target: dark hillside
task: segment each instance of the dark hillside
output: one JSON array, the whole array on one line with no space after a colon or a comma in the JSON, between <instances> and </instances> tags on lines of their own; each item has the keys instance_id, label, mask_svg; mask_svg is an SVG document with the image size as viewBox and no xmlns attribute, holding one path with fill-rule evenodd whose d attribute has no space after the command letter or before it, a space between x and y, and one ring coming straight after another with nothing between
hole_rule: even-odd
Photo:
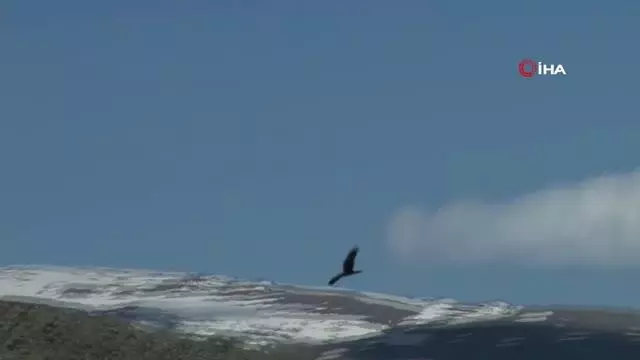
<instances>
[{"instance_id":1,"label":"dark hillside","mask_svg":"<svg viewBox=\"0 0 640 360\"><path fill-rule=\"evenodd\" d=\"M267 353L254 350L241 349L231 339L211 338L205 341L187 339L169 332L149 332L112 317L106 316L91 316L83 311L53 307L45 305L0 301L0 360L201 360L286 360L290 359L303 360L316 358L311 353L305 355L301 348L273 349Z\"/></svg>"}]
</instances>

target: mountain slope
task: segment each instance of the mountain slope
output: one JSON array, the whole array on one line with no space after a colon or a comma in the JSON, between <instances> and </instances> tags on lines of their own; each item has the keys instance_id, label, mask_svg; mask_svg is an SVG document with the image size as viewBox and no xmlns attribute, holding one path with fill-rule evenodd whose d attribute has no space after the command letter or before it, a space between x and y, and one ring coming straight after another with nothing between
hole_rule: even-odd
<instances>
[{"instance_id":1,"label":"mountain slope","mask_svg":"<svg viewBox=\"0 0 640 360\"><path fill-rule=\"evenodd\" d=\"M332 288L309 288L264 282L249 282L221 276L206 276L182 273L163 273L135 270L21 267L11 267L0 270L0 286L6 298L32 301L36 300L50 304L74 307L98 313L110 313L148 325L199 335L221 334L248 337L254 341L265 343L270 341L287 340L310 342L342 341L379 334L396 325L415 325L438 322L455 323L497 318L517 314L521 307L498 303L464 306L451 302L416 300L379 294L357 292Z\"/></svg>"},{"instance_id":2,"label":"mountain slope","mask_svg":"<svg viewBox=\"0 0 640 360\"><path fill-rule=\"evenodd\" d=\"M312 360L319 354L309 347L295 346L283 346L266 352L258 349L244 349L232 340L213 336L205 341L196 341L179 337L170 332L150 332L139 329L124 321L107 316L91 316L85 312L72 309L58 308L45 305L0 301L0 359L7 360L41 359L54 360L85 360L98 359L121 360Z\"/></svg>"},{"instance_id":3,"label":"mountain slope","mask_svg":"<svg viewBox=\"0 0 640 360\"><path fill-rule=\"evenodd\" d=\"M615 346L617 358L625 359L625 351L640 355L640 315L630 312L619 314L612 311L559 309L530 309L504 303L461 304L451 300L424 300L322 287L313 288L266 282L253 282L219 276L179 273L93 268L35 267L19 266L0 269L0 293L3 299L42 303L85 310L94 315L112 315L132 323L157 329L174 331L190 336L230 336L254 345L269 345L287 343L308 344L324 352L323 358L376 359L408 359L422 357L437 359L462 359L471 352L496 359L514 357L525 360L531 356L550 356L549 352L583 351L591 346L596 346L588 354L597 354L599 349Z\"/></svg>"}]
</instances>

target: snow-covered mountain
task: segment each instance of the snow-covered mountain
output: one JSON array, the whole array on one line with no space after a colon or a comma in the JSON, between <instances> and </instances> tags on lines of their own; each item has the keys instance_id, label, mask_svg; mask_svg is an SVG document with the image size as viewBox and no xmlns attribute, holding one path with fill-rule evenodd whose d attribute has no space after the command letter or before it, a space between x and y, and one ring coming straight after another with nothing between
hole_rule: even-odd
<instances>
[{"instance_id":1,"label":"snow-covered mountain","mask_svg":"<svg viewBox=\"0 0 640 360\"><path fill-rule=\"evenodd\" d=\"M628 314L614 319L615 315L601 312L593 312L588 316L578 310L529 309L505 303L462 304L452 300L425 300L325 287L296 286L265 281L245 281L228 277L185 273L99 268L82 268L14 266L0 269L0 297L5 300L36 301L53 305L73 307L99 313L110 313L137 323L175 330L189 334L238 336L257 344L286 341L331 345L333 350L358 343L362 351L381 343L398 349L428 342L433 338L435 329L448 336L439 340L450 344L473 343L473 333L490 325L495 329L509 327L507 334L494 334L491 346L498 347L519 345L526 337L516 336L516 329L534 329L536 324L550 326L557 330L547 341L558 341L571 336L585 339L604 328L615 329L640 352L640 315ZM580 333L576 335L576 327L580 327Z\"/></svg>"},{"instance_id":2,"label":"snow-covered mountain","mask_svg":"<svg viewBox=\"0 0 640 360\"><path fill-rule=\"evenodd\" d=\"M309 342L344 341L359 337L373 336L397 325L415 325L439 322L452 324L517 315L521 308L504 303L492 303L476 305L463 305L451 300L431 301L419 300L374 293L366 293L327 287L307 287L279 284L272 282L250 282L222 276L95 268L31 267L9 267L0 269L0 294L6 298L44 301L50 304L80 308L92 311L111 312L145 324L173 328L179 331L201 335L226 334L250 337L254 341L291 340ZM543 319L546 313L540 313L535 316L523 316L515 321Z\"/></svg>"}]
</instances>

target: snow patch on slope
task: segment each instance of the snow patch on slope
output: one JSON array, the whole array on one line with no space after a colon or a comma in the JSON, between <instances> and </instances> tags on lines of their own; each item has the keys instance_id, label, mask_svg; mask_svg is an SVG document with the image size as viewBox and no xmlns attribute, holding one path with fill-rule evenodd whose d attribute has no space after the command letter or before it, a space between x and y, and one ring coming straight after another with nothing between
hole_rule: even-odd
<instances>
[{"instance_id":1,"label":"snow patch on slope","mask_svg":"<svg viewBox=\"0 0 640 360\"><path fill-rule=\"evenodd\" d=\"M452 301L420 300L375 293L350 291L323 287L302 287L265 281L252 282L221 276L125 269L15 266L0 269L0 298L9 299L19 297L23 301L48 301L57 305L110 313L141 323L150 324L198 335L239 335L258 343L278 341L325 342L343 341L377 335L395 326L447 323L451 324L510 316L518 312L521 308L503 303L494 303L478 305L462 305Z\"/></svg>"}]
</instances>

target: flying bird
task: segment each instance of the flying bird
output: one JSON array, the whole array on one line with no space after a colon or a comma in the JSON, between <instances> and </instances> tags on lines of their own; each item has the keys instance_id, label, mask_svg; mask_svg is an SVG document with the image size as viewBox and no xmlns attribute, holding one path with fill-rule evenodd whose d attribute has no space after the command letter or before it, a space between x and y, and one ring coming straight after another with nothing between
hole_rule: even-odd
<instances>
[{"instance_id":1,"label":"flying bird","mask_svg":"<svg viewBox=\"0 0 640 360\"><path fill-rule=\"evenodd\" d=\"M328 285L332 286L342 278L345 277L357 274L362 272L362 270L354 270L355 259L357 255L359 250L358 246L354 246L350 251L346 257L343 262L343 268L342 272L338 274L329 280Z\"/></svg>"}]
</instances>

